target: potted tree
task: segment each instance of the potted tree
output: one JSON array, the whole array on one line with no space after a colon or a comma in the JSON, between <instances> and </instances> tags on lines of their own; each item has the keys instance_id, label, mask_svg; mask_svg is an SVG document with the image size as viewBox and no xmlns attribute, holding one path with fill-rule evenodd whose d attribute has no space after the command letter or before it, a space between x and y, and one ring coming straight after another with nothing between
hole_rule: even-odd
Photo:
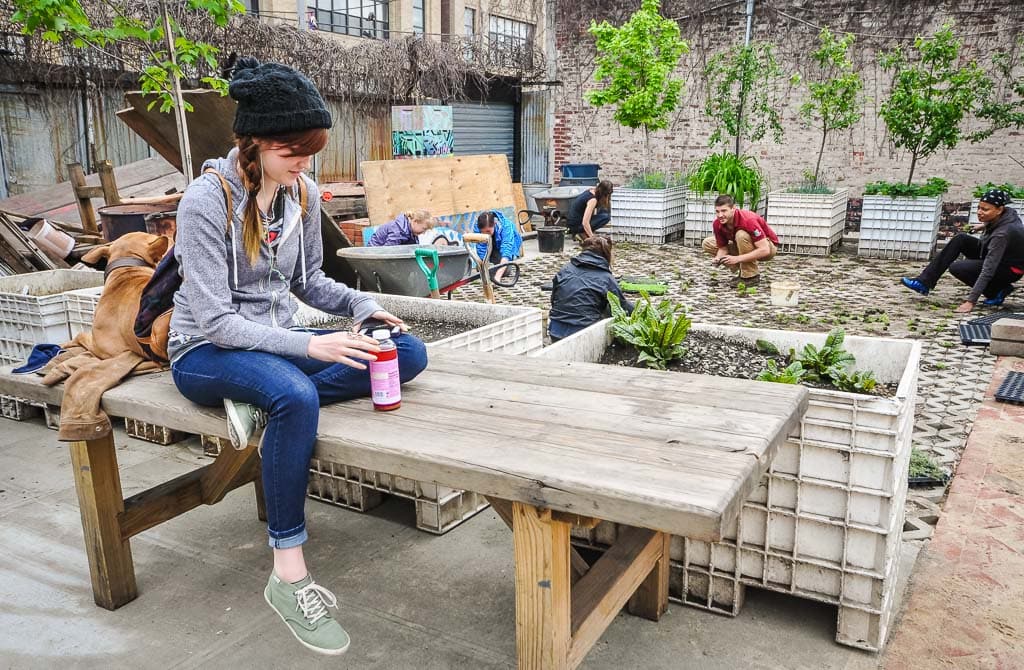
<instances>
[{"instance_id":1,"label":"potted tree","mask_svg":"<svg viewBox=\"0 0 1024 670\"><path fill-rule=\"evenodd\" d=\"M813 79L808 80L808 97L800 109L801 118L818 130L821 140L813 173L807 172L803 184L769 193L767 217L780 238L784 251L825 256L839 246L845 226L848 190L830 188L821 177L821 164L829 133L852 127L863 115L858 106L863 84L849 56L849 49L854 40L852 33L838 38L826 27L819 33L820 47L811 55L817 66Z\"/></svg>"},{"instance_id":2,"label":"potted tree","mask_svg":"<svg viewBox=\"0 0 1024 670\"><path fill-rule=\"evenodd\" d=\"M976 140L981 134L966 134L966 121L981 109L981 102L988 97L993 84L974 60L963 62L960 56L960 41L954 36L951 25L946 24L931 37L918 36L913 43L916 54L912 57L899 47L881 57L880 62L884 70L893 74L892 90L878 112L886 123L894 146L907 152L912 160L906 183L876 182L865 187L858 254L867 256L923 260L930 258L935 246L941 213L942 197L948 186L943 179L931 178L924 185L912 183L918 163L941 149L954 149L962 139Z\"/></svg>"},{"instance_id":3,"label":"potted tree","mask_svg":"<svg viewBox=\"0 0 1024 670\"><path fill-rule=\"evenodd\" d=\"M623 127L643 130L644 145L641 179L630 187L614 189L612 205L615 214L613 222L617 237L631 241L661 243L679 235L683 226L685 202L685 188L669 183L663 174L659 182L649 171L650 133L668 127L671 113L678 107L683 86L682 80L672 76L681 56L690 49L682 38L676 21L660 16L660 0L643 0L641 7L621 26L615 27L605 21L599 24L592 20L589 32L594 36L597 53L594 79L604 87L588 93L587 100L596 107L615 105L613 117Z\"/></svg>"},{"instance_id":4,"label":"potted tree","mask_svg":"<svg viewBox=\"0 0 1024 670\"><path fill-rule=\"evenodd\" d=\"M747 45L737 45L710 58L704 70L707 87L705 114L717 124L709 140L709 146L724 145L734 138L734 147L710 155L691 169L688 181L689 192L684 240L687 245L699 245L704 238L711 234L714 217L714 198L720 193L731 193L739 205L761 210L764 181L755 159L742 153L742 139L758 141L770 133L775 142L781 142L783 133L778 113L777 84L782 73L770 44L763 42L753 42Z\"/></svg>"}]
</instances>

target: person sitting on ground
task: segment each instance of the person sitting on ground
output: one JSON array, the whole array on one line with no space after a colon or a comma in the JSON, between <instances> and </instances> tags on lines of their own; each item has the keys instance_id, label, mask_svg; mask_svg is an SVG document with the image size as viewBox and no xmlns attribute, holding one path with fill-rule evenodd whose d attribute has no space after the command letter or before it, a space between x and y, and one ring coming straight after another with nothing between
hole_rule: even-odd
<instances>
[{"instance_id":1,"label":"person sitting on ground","mask_svg":"<svg viewBox=\"0 0 1024 670\"><path fill-rule=\"evenodd\" d=\"M492 239L490 256L488 260L490 264L497 265L511 262L519 257L522 244L522 237L514 224L500 212L494 211L480 213L477 219L473 232L489 235ZM487 243L478 243L476 251L482 260L487 253ZM498 268L494 273L494 279L503 278L506 268Z\"/></svg>"},{"instance_id":2,"label":"person sitting on ground","mask_svg":"<svg viewBox=\"0 0 1024 670\"><path fill-rule=\"evenodd\" d=\"M372 235L366 246L391 246L419 244L419 236L434 227L435 223L429 211L421 209L413 212L403 213L391 221L378 227Z\"/></svg>"},{"instance_id":3,"label":"person sitting on ground","mask_svg":"<svg viewBox=\"0 0 1024 670\"><path fill-rule=\"evenodd\" d=\"M702 246L704 252L714 257L713 264L724 265L739 275L732 280L732 285L737 285L741 282L748 286L758 285L760 281L760 272L759 261L772 259L776 255L779 238L762 217L755 212L737 208L733 196L722 194L715 199L715 220L713 224L713 235L703 239Z\"/></svg>"},{"instance_id":4,"label":"person sitting on ground","mask_svg":"<svg viewBox=\"0 0 1024 670\"><path fill-rule=\"evenodd\" d=\"M942 275L947 270L955 277L972 288L966 300L955 311L959 313L971 312L982 294L986 296L985 305L999 306L1014 289L1013 284L1024 276L1024 224L1016 210L1008 206L1011 201L1009 194L999 189L991 189L982 196L977 211L979 222L974 228L975 232L983 231L980 238L965 232L958 233L916 278L902 277L902 285L926 296L935 286ZM958 260L962 254L964 259Z\"/></svg>"},{"instance_id":5,"label":"person sitting on ground","mask_svg":"<svg viewBox=\"0 0 1024 670\"><path fill-rule=\"evenodd\" d=\"M237 102L233 127L236 145L225 158L207 160L202 174L189 185L177 209L178 230L174 251L183 281L174 296L168 347L172 379L183 396L199 405L224 408L228 418L228 431L233 448L246 449L259 426L265 426L260 443L261 479L274 567L263 593L266 601L304 647L333 656L349 648L349 636L328 609L338 605L334 594L311 579L302 548L308 537L304 512L310 466L322 406L371 395L368 365L380 350L377 340L355 332L292 328L296 306L291 293L310 306L362 323L374 321L406 331L403 321L382 308L371 295L352 289L325 276L317 184L305 174L313 156L325 147L333 118L311 80L288 66L243 57L236 62L228 92ZM417 376L428 365L424 342L406 332L394 335L402 384Z\"/></svg>"},{"instance_id":6,"label":"person sitting on ground","mask_svg":"<svg viewBox=\"0 0 1024 670\"><path fill-rule=\"evenodd\" d=\"M594 187L584 191L574 199L570 206L567 216L567 228L569 232L584 239L592 237L596 231L610 224L611 197L613 190L613 184L609 181L605 180L600 182Z\"/></svg>"},{"instance_id":7,"label":"person sitting on ground","mask_svg":"<svg viewBox=\"0 0 1024 670\"><path fill-rule=\"evenodd\" d=\"M549 320L549 333L553 342L568 336L599 321L609 314L608 292L618 297L623 308L630 314L634 306L626 299L611 272L613 249L612 241L604 236L591 236L581 243L582 252L576 256L556 274L552 286L551 308Z\"/></svg>"}]
</instances>

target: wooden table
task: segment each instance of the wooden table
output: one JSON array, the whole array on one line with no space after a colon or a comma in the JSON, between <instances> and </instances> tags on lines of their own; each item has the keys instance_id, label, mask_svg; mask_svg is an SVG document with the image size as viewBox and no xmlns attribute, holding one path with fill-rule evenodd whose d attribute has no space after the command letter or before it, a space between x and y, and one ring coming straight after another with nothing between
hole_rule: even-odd
<instances>
[{"instance_id":1,"label":"wooden table","mask_svg":"<svg viewBox=\"0 0 1024 670\"><path fill-rule=\"evenodd\" d=\"M803 387L582 363L563 363L525 357L432 349L429 369L405 387L400 411L376 413L367 399L323 408L315 457L483 493L514 532L517 652L519 668L570 668L578 665L617 613L628 603L631 612L656 620L667 608L669 534L716 541L807 407L807 391ZM137 596L128 538L199 505L216 503L231 489L255 481L259 500L259 462L255 448L223 451L214 463L123 501L112 438L70 444L96 602L112 610ZM189 432L227 437L221 410L195 406L182 398L166 373L133 379L104 395L106 412ZM569 545L572 524L593 525L602 519L627 524L617 543L589 568ZM63 389L42 387L34 376L18 376L0 372L0 393L59 405Z\"/></svg>"}]
</instances>

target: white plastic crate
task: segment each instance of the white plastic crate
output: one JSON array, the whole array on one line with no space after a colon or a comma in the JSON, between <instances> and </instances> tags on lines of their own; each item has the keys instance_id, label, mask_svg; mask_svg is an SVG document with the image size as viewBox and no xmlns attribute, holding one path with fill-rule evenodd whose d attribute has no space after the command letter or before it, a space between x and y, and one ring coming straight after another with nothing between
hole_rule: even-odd
<instances>
[{"instance_id":1,"label":"white plastic crate","mask_svg":"<svg viewBox=\"0 0 1024 670\"><path fill-rule=\"evenodd\" d=\"M672 542L671 591L674 599L690 605L734 616L742 605L745 585L769 589L838 605L837 642L875 651L884 646L896 587L896 570L903 524L920 352L919 342L850 336L844 346L883 383L898 383L896 396L887 398L810 388L810 401L799 427L775 455L767 472L743 505L739 518L726 529L722 542L710 543L676 537ZM609 319L540 351L534 356L571 361L597 361L610 341ZM695 324L693 330L753 342L766 339L784 351L810 342L820 346L827 335ZM616 530L604 524L576 538L597 547L612 544Z\"/></svg>"},{"instance_id":2,"label":"white plastic crate","mask_svg":"<svg viewBox=\"0 0 1024 670\"><path fill-rule=\"evenodd\" d=\"M34 345L43 343L62 344L70 339L62 292L103 285L103 274L97 271L60 269L16 275L0 278L0 363L7 365L24 362Z\"/></svg>"},{"instance_id":3,"label":"white plastic crate","mask_svg":"<svg viewBox=\"0 0 1024 670\"><path fill-rule=\"evenodd\" d=\"M97 287L64 292L64 301L70 337L74 337L80 333L92 329L96 308L103 290L102 286Z\"/></svg>"},{"instance_id":4,"label":"white plastic crate","mask_svg":"<svg viewBox=\"0 0 1024 670\"><path fill-rule=\"evenodd\" d=\"M906 260L929 260L936 244L941 215L942 201L940 197L893 197L867 194L863 199L858 255L882 258Z\"/></svg>"},{"instance_id":5,"label":"white plastic crate","mask_svg":"<svg viewBox=\"0 0 1024 670\"><path fill-rule=\"evenodd\" d=\"M800 254L827 255L841 244L843 232L845 228L848 193L847 189L841 189L832 194L804 194L776 191L769 194L766 220L780 238L780 251Z\"/></svg>"},{"instance_id":6,"label":"white plastic crate","mask_svg":"<svg viewBox=\"0 0 1024 670\"><path fill-rule=\"evenodd\" d=\"M0 395L0 415L4 418L16 421L23 421L38 416L42 410L41 406L24 399L12 396L4 395Z\"/></svg>"},{"instance_id":7,"label":"white plastic crate","mask_svg":"<svg viewBox=\"0 0 1024 670\"><path fill-rule=\"evenodd\" d=\"M612 218L615 229L615 238L619 240L640 243L660 244L677 238L683 229L685 218L687 191L683 186L667 189L641 189L619 188L614 191L612 197Z\"/></svg>"}]
</instances>

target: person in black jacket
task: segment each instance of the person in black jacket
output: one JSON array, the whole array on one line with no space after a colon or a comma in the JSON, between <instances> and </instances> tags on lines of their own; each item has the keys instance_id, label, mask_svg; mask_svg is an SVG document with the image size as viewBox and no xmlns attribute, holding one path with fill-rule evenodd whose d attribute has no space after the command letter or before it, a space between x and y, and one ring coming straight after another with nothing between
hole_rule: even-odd
<instances>
[{"instance_id":1,"label":"person in black jacket","mask_svg":"<svg viewBox=\"0 0 1024 670\"><path fill-rule=\"evenodd\" d=\"M946 269L955 277L972 288L966 300L955 311L961 313L971 312L983 293L987 298L984 305L999 306L1014 289L1013 284L1024 275L1024 224L1015 209L1008 207L1012 199L1004 190L992 189L983 195L978 206L979 224L974 231L984 230L980 238L967 233L960 233L950 240L940 254L933 259L917 278L902 278L902 285L926 296L935 286ZM962 254L965 258L958 260Z\"/></svg>"},{"instance_id":2,"label":"person in black jacket","mask_svg":"<svg viewBox=\"0 0 1024 670\"><path fill-rule=\"evenodd\" d=\"M549 319L549 333L553 342L564 338L605 318L609 310L608 292L615 294L626 311L631 313L634 307L624 296L610 269L612 258L612 241L605 236L592 236L581 242L582 252L561 269L553 280L552 303Z\"/></svg>"}]
</instances>

